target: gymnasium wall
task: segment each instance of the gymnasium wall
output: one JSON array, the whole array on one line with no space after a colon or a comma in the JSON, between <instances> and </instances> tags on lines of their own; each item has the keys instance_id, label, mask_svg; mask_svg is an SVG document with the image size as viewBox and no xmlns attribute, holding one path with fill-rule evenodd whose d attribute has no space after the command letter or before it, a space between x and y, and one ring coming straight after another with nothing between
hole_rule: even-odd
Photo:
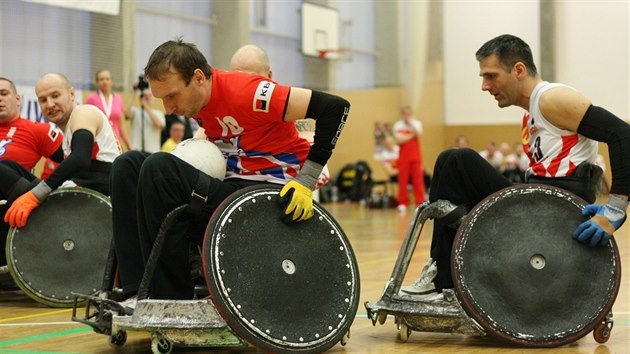
<instances>
[{"instance_id":1,"label":"gymnasium wall","mask_svg":"<svg viewBox=\"0 0 630 354\"><path fill-rule=\"evenodd\" d=\"M380 88L380 89L338 92L334 93L343 97L350 101L352 106L348 122L344 129L342 136L328 164L332 178L336 177L339 171L345 164L363 160L367 161L373 169L375 180L386 179L386 175L379 162L373 159L374 135L374 122L381 121L393 123L399 119L399 109L403 100L403 88ZM441 151L452 146L456 136L462 134L468 136L470 143L470 147L476 150L483 150L489 141L514 143L520 140L520 116L513 117L515 124L479 125L446 125L442 124L443 114L443 88L441 82L437 80L433 81L429 80L423 91L422 103L414 115L423 122L424 133L421 139L422 152L425 169L432 173L435 160Z\"/></svg>"}]
</instances>

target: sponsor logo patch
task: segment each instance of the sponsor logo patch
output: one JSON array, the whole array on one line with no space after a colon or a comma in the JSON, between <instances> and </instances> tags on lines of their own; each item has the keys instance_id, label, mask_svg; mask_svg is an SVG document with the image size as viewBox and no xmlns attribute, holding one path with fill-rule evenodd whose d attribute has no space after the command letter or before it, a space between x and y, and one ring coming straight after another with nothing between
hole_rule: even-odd
<instances>
[{"instance_id":1,"label":"sponsor logo patch","mask_svg":"<svg viewBox=\"0 0 630 354\"><path fill-rule=\"evenodd\" d=\"M269 108L271 100L271 97L276 85L275 83L267 81L261 81L257 87L253 102L253 110L257 112L269 112Z\"/></svg>"},{"instance_id":2,"label":"sponsor logo patch","mask_svg":"<svg viewBox=\"0 0 630 354\"><path fill-rule=\"evenodd\" d=\"M56 128L51 125L51 126L48 133L49 138L54 142L57 138L59 135L59 133Z\"/></svg>"}]
</instances>

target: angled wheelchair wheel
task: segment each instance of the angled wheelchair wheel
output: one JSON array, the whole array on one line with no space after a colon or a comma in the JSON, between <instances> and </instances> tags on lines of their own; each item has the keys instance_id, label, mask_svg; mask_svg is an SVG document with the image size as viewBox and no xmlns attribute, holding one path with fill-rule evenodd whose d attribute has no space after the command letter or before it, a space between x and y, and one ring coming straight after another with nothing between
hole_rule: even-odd
<instances>
[{"instance_id":1,"label":"angled wheelchair wheel","mask_svg":"<svg viewBox=\"0 0 630 354\"><path fill-rule=\"evenodd\" d=\"M558 188L541 185L520 185L499 191L479 203L469 214L459 229L454 244L452 258L453 277L457 294L465 310L491 335L516 345L531 347L552 347L574 342L594 329L610 311L618 293L621 273L618 249L613 238L606 247L590 247L574 240L571 236L576 227L586 219L581 212L586 203L572 194Z\"/></svg>"},{"instance_id":2,"label":"angled wheelchair wheel","mask_svg":"<svg viewBox=\"0 0 630 354\"><path fill-rule=\"evenodd\" d=\"M204 241L203 258L206 278L213 301L219 312L234 331L253 345L267 351L281 353L317 353L325 351L344 339L355 317L358 305L360 288L358 268L352 248L342 229L330 214L314 201L314 217L304 222L285 224L279 219L282 211L276 200L279 190L276 186L262 185L245 188L228 197L217 209L210 220Z\"/></svg>"},{"instance_id":3,"label":"angled wheelchair wheel","mask_svg":"<svg viewBox=\"0 0 630 354\"><path fill-rule=\"evenodd\" d=\"M44 202L31 213L26 225L22 228L11 228L7 236L6 253L9 270L16 284L30 297L36 301L52 307L72 307L74 302L72 293L91 294L100 289L112 238L112 228L111 205L109 198L95 191L84 188L62 188L52 192Z\"/></svg>"}]
</instances>

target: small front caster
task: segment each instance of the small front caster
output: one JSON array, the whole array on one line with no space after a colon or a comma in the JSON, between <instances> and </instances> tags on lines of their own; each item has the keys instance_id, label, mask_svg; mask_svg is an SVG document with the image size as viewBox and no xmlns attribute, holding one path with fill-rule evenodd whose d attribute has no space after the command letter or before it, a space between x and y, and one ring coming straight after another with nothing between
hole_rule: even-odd
<instances>
[{"instance_id":1,"label":"small front caster","mask_svg":"<svg viewBox=\"0 0 630 354\"><path fill-rule=\"evenodd\" d=\"M118 347L122 346L126 343L127 339L127 332L124 330L120 330L111 334L110 339L110 344L111 344Z\"/></svg>"},{"instance_id":2,"label":"small front caster","mask_svg":"<svg viewBox=\"0 0 630 354\"><path fill-rule=\"evenodd\" d=\"M341 339L340 342L341 345L344 346L347 344L350 337L350 330L347 331Z\"/></svg>"},{"instance_id":3,"label":"small front caster","mask_svg":"<svg viewBox=\"0 0 630 354\"><path fill-rule=\"evenodd\" d=\"M170 354L173 348L172 343L168 339L163 336L155 333L151 335L152 342L151 343L152 354Z\"/></svg>"},{"instance_id":4,"label":"small front caster","mask_svg":"<svg viewBox=\"0 0 630 354\"><path fill-rule=\"evenodd\" d=\"M386 321L388 314L386 312L382 311L378 313L378 317L377 319L379 324L383 325Z\"/></svg>"},{"instance_id":5,"label":"small front caster","mask_svg":"<svg viewBox=\"0 0 630 354\"><path fill-rule=\"evenodd\" d=\"M606 343L610 338L611 333L614 322L612 319L612 312L609 312L605 319L596 326L593 331L593 336L595 341L601 344Z\"/></svg>"},{"instance_id":6,"label":"small front caster","mask_svg":"<svg viewBox=\"0 0 630 354\"><path fill-rule=\"evenodd\" d=\"M402 342L407 342L412 331L404 321L401 321L400 325L399 326L399 337Z\"/></svg>"}]
</instances>

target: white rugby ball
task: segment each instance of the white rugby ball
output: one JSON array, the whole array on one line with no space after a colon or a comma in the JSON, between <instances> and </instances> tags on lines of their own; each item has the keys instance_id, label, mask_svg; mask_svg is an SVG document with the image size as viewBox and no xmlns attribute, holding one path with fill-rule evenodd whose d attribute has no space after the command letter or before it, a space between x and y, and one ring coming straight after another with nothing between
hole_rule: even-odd
<instances>
[{"instance_id":1,"label":"white rugby ball","mask_svg":"<svg viewBox=\"0 0 630 354\"><path fill-rule=\"evenodd\" d=\"M212 177L222 180L224 179L226 172L226 161L220 149L214 144L204 139L188 139L179 143L171 152L174 155L185 161L206 174Z\"/></svg>"}]
</instances>

